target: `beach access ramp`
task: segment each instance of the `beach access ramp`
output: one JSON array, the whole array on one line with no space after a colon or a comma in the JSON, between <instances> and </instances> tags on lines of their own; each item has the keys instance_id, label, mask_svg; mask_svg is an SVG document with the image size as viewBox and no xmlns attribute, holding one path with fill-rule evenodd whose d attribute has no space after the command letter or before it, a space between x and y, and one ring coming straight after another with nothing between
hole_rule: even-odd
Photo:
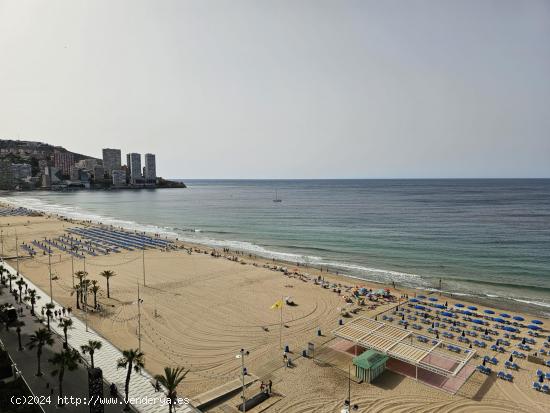
<instances>
[{"instance_id":1,"label":"beach access ramp","mask_svg":"<svg viewBox=\"0 0 550 413\"><path fill-rule=\"evenodd\" d=\"M242 389L242 378L237 378L207 391L192 398L192 403L197 409L201 409L210 405L224 398L233 394ZM249 387L253 383L257 381L259 377L249 374L245 378L245 387Z\"/></svg>"}]
</instances>

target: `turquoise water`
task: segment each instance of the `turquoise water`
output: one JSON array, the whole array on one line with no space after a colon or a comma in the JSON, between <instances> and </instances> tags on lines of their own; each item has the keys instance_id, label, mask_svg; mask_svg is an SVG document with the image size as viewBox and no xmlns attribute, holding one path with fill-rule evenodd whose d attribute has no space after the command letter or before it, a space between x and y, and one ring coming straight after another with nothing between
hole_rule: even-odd
<instances>
[{"instance_id":1,"label":"turquoise water","mask_svg":"<svg viewBox=\"0 0 550 413\"><path fill-rule=\"evenodd\" d=\"M4 200L40 210L157 232L197 242L249 251L260 255L330 267L334 270L368 280L391 281L417 288L437 288L441 278L443 290L493 304L518 307L540 313L550 313L550 180L334 180L304 181L211 181L189 180L187 189L127 191L36 192L3 194ZM276 189L283 202L273 203Z\"/></svg>"}]
</instances>

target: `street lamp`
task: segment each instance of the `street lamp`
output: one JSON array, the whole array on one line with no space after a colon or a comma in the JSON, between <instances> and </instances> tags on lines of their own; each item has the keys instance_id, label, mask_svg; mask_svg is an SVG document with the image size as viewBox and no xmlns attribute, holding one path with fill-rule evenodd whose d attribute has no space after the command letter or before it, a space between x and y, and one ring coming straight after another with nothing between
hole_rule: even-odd
<instances>
[{"instance_id":1,"label":"street lamp","mask_svg":"<svg viewBox=\"0 0 550 413\"><path fill-rule=\"evenodd\" d=\"M358 405L356 404L352 405L351 402L351 366L348 366L348 397L344 402L344 406L341 410L341 413L349 413L352 411L357 411L358 409Z\"/></svg>"},{"instance_id":2,"label":"street lamp","mask_svg":"<svg viewBox=\"0 0 550 413\"><path fill-rule=\"evenodd\" d=\"M242 411L246 413L246 406L245 387L245 376L247 375L247 371L244 364L244 358L250 354L248 350L241 349L239 353L236 356L237 359L241 359L241 364L242 386Z\"/></svg>"}]
</instances>

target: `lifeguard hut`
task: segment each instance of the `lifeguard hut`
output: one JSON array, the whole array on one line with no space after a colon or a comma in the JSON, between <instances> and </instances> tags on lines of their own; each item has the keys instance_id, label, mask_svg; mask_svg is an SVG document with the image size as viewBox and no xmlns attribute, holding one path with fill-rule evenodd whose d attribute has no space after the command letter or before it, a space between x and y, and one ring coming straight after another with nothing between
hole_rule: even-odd
<instances>
[{"instance_id":1,"label":"lifeguard hut","mask_svg":"<svg viewBox=\"0 0 550 413\"><path fill-rule=\"evenodd\" d=\"M368 383L372 382L377 377L383 373L386 367L386 363L389 357L372 349L364 352L360 355L353 358L353 363L355 367L355 374L357 378Z\"/></svg>"}]
</instances>

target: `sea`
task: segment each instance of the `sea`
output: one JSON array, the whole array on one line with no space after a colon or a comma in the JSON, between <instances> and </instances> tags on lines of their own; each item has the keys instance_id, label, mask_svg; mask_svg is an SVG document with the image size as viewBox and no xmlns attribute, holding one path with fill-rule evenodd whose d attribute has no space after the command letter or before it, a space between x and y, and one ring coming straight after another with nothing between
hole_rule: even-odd
<instances>
[{"instance_id":1,"label":"sea","mask_svg":"<svg viewBox=\"0 0 550 413\"><path fill-rule=\"evenodd\" d=\"M508 309L550 316L550 179L451 179L445 180L183 180L189 188L172 189L53 192L42 191L1 193L0 200L40 211L162 234L166 236L217 247L225 247L267 257L324 268L358 278L358 283L385 282L424 290L441 291L466 300Z\"/></svg>"}]
</instances>

